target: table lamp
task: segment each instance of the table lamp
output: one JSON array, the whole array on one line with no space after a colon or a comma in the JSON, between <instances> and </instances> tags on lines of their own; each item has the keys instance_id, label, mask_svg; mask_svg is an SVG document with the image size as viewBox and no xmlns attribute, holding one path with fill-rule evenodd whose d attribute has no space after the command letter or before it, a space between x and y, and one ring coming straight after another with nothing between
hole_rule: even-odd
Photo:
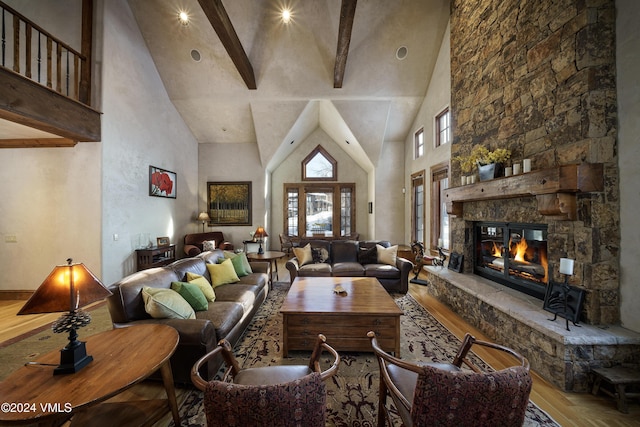
<instances>
[{"instance_id":1,"label":"table lamp","mask_svg":"<svg viewBox=\"0 0 640 427\"><path fill-rule=\"evenodd\" d=\"M197 219L198 221L202 221L203 233L205 232L205 223L210 221L210 217L209 217L208 213L203 211L199 214Z\"/></svg>"},{"instance_id":2,"label":"table lamp","mask_svg":"<svg viewBox=\"0 0 640 427\"><path fill-rule=\"evenodd\" d=\"M254 238L258 238L260 243L259 247L258 254L264 254L263 248L262 245L263 241L263 237L268 237L268 233L266 231L262 226L258 226L258 227L254 234Z\"/></svg>"},{"instance_id":3,"label":"table lamp","mask_svg":"<svg viewBox=\"0 0 640 427\"><path fill-rule=\"evenodd\" d=\"M57 265L18 313L19 315L70 311L63 315L52 324L53 333L69 332L69 343L61 350L60 363L54 370L54 375L59 374L75 373L87 365L93 360L92 356L87 355L85 343L77 340L78 335L76 330L89 324L91 320L91 316L80 308L105 298L112 293L81 263L73 263L70 257L65 265Z\"/></svg>"}]
</instances>

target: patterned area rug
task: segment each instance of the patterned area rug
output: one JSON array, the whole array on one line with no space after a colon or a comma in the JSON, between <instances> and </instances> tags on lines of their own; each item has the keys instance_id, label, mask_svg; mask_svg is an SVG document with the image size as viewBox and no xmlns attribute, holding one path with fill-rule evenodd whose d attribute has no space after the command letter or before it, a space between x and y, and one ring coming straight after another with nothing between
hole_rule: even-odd
<instances>
[{"instance_id":1,"label":"patterned area rug","mask_svg":"<svg viewBox=\"0 0 640 427\"><path fill-rule=\"evenodd\" d=\"M341 352L341 362L338 373L327 382L328 390L328 426L351 427L372 427L376 425L379 377L377 362L372 353ZM282 364L306 364L311 352L290 352L289 357L283 360L281 347L282 319L279 310L289 287L288 283L275 283L274 288L248 328L243 338L233 351L242 367L255 367ZM402 337L401 354L404 359L415 360L448 361L452 360L461 342L408 294L406 295L392 295L404 314L401 319L401 331ZM202 392L192 391L179 411L183 426L206 426L206 421L202 405ZM530 401L524 426L559 426L556 422ZM328 366L332 359L326 354L322 366ZM402 425L398 418L395 425ZM478 364L485 364L481 360L477 359ZM326 340L330 344L330 336Z\"/></svg>"}]
</instances>

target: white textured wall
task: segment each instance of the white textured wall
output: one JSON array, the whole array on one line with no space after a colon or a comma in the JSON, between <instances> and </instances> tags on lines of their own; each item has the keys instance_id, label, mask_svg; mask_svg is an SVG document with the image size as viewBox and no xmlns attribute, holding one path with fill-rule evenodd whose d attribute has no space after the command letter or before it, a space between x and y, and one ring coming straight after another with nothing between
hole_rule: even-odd
<instances>
[{"instance_id":1,"label":"white textured wall","mask_svg":"<svg viewBox=\"0 0 640 427\"><path fill-rule=\"evenodd\" d=\"M99 1L99 10L104 12L102 45L104 61L97 65L102 71L102 82L105 89L102 94L102 185L103 221L102 225L103 277L105 284L109 284L136 270L131 238L139 233L149 233L153 242L159 236L169 236L172 243L177 243L181 252L184 234L194 231L195 217L198 207L198 160L197 143L170 101L126 0ZM149 165L166 169L177 173L177 199L148 196Z\"/></svg>"},{"instance_id":2,"label":"white textured wall","mask_svg":"<svg viewBox=\"0 0 640 427\"><path fill-rule=\"evenodd\" d=\"M0 149L0 183L0 261L1 278L0 290L35 290L56 265L65 264L66 259L70 257L77 262L83 262L95 275L100 276L101 261L100 254L100 222L101 218L100 189L100 143L79 143L75 148ZM8 236L16 236L17 243L4 243Z\"/></svg>"},{"instance_id":3,"label":"white textured wall","mask_svg":"<svg viewBox=\"0 0 640 427\"><path fill-rule=\"evenodd\" d=\"M252 226L239 226L205 227L205 231L222 231L226 240L232 242L236 248L242 248L242 242L250 238L249 231L255 231L258 225L266 225L265 177L264 168L261 164L257 143L208 143L199 145L198 163L199 175L198 181L199 185L197 207L199 212L207 209L207 182L252 181ZM203 224L199 223L190 232L201 232ZM273 234L270 228L266 227L268 233L277 240L277 234Z\"/></svg>"},{"instance_id":4,"label":"white textured wall","mask_svg":"<svg viewBox=\"0 0 640 427\"><path fill-rule=\"evenodd\" d=\"M422 106L417 115L410 132L405 141L405 182L406 190L404 219L405 229L405 241L410 243L411 235L411 174L425 169L425 197L426 201L425 224L425 242L430 242L431 207L429 201L431 196L430 175L431 166L450 160L451 143L435 148L435 117L450 105L451 93L450 50L450 23L445 31L434 71ZM424 128L424 137L425 151L423 156L418 159L414 159L414 133L422 127ZM459 185L450 181L450 186Z\"/></svg>"},{"instance_id":5,"label":"white textured wall","mask_svg":"<svg viewBox=\"0 0 640 427\"><path fill-rule=\"evenodd\" d=\"M284 160L279 167L274 170L271 176L271 185L272 195L270 208L272 216L270 224L271 229L268 230L272 237L271 244L271 249L279 249L279 243L278 234L283 232L284 221L283 214L283 205L284 201L283 188L283 183L301 183L301 161L320 144L337 162L338 182L356 183L356 218L355 231L359 233L361 239L369 238L367 230L369 222L368 205L368 180L367 173L324 132L321 128L317 128L309 137L299 143L297 149Z\"/></svg>"},{"instance_id":6,"label":"white textured wall","mask_svg":"<svg viewBox=\"0 0 640 427\"><path fill-rule=\"evenodd\" d=\"M404 186L405 168L404 151L406 145L402 142L385 142L382 147L380 158L375 173L375 199L374 204L375 234L368 237L379 240L387 240L394 244L406 244L409 242L404 239L404 207L406 195L401 192Z\"/></svg>"},{"instance_id":7,"label":"white textured wall","mask_svg":"<svg viewBox=\"0 0 640 427\"><path fill-rule=\"evenodd\" d=\"M621 323L627 328L640 332L640 283L638 269L638 261L640 257L640 221L637 216L640 209L640 189L638 182L640 175L640 108L640 34L637 29L637 24L640 20L640 3L635 0L616 0L617 12L616 21L617 92L619 121L618 148L620 175L620 225L621 244L620 251L621 272L620 283L621 305Z\"/></svg>"}]
</instances>

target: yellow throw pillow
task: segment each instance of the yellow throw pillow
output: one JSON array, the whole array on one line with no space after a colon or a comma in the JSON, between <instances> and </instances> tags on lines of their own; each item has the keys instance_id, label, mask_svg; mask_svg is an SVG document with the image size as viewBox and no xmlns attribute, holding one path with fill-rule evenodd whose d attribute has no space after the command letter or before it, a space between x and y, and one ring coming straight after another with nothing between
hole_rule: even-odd
<instances>
[{"instance_id":1,"label":"yellow throw pillow","mask_svg":"<svg viewBox=\"0 0 640 427\"><path fill-rule=\"evenodd\" d=\"M293 248L294 254L298 261L298 264L300 267L306 264L313 262L312 252L310 243L302 248Z\"/></svg>"},{"instance_id":2,"label":"yellow throw pillow","mask_svg":"<svg viewBox=\"0 0 640 427\"><path fill-rule=\"evenodd\" d=\"M210 274L213 288L222 285L226 284L235 283L239 281L239 279L236 273L233 265L230 259L224 259L226 260L219 264L207 264L207 268Z\"/></svg>"},{"instance_id":3,"label":"yellow throw pillow","mask_svg":"<svg viewBox=\"0 0 640 427\"><path fill-rule=\"evenodd\" d=\"M145 306L145 311L154 318L160 319L165 318L190 319L195 319L195 314L194 310L188 302L174 290L165 288L154 288L145 286L142 290L142 295Z\"/></svg>"},{"instance_id":4,"label":"yellow throw pillow","mask_svg":"<svg viewBox=\"0 0 640 427\"><path fill-rule=\"evenodd\" d=\"M186 275L187 282L197 285L206 297L207 301L212 302L215 300L216 296L212 286L209 282L204 276L196 274L191 272L187 272Z\"/></svg>"},{"instance_id":5,"label":"yellow throw pillow","mask_svg":"<svg viewBox=\"0 0 640 427\"><path fill-rule=\"evenodd\" d=\"M382 264L386 264L396 266L396 261L397 255L398 245L396 245L386 248L376 243L377 255L378 263Z\"/></svg>"}]
</instances>

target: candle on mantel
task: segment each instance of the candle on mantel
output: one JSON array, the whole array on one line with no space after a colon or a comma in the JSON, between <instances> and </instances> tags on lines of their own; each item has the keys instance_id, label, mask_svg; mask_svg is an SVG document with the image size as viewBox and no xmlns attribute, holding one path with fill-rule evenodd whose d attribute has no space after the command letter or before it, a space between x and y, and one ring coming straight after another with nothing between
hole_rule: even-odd
<instances>
[{"instance_id":1,"label":"candle on mantel","mask_svg":"<svg viewBox=\"0 0 640 427\"><path fill-rule=\"evenodd\" d=\"M573 259L565 258L560 258L560 265L559 269L561 274L569 275L573 275L574 271L574 261Z\"/></svg>"}]
</instances>

